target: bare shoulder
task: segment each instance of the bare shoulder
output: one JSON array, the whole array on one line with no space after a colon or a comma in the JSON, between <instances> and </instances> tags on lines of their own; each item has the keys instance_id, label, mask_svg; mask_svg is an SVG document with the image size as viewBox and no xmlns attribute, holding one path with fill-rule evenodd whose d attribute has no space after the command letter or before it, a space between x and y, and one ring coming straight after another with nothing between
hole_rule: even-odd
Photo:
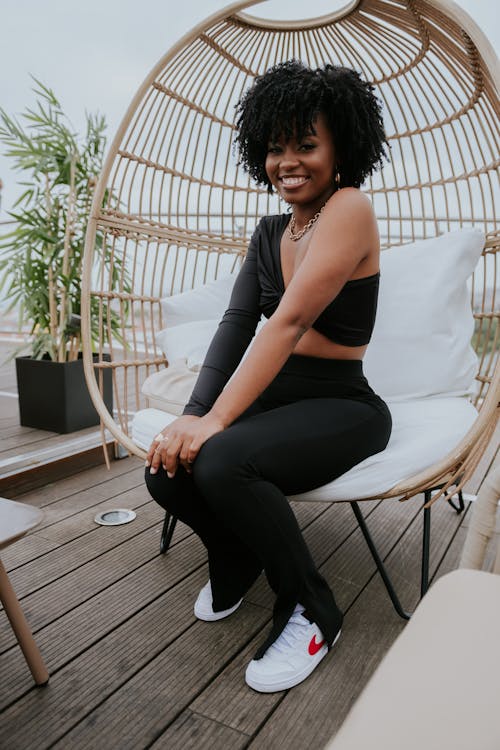
<instances>
[{"instance_id":1,"label":"bare shoulder","mask_svg":"<svg viewBox=\"0 0 500 750\"><path fill-rule=\"evenodd\" d=\"M375 216L372 204L368 196L359 189L354 187L347 187L339 190L334 193L327 202L325 206L325 215L333 219L341 217L350 221L373 222L375 220Z\"/></svg>"},{"instance_id":2,"label":"bare shoulder","mask_svg":"<svg viewBox=\"0 0 500 750\"><path fill-rule=\"evenodd\" d=\"M377 222L370 199L359 189L350 187L341 189L335 192L326 203L322 218L323 222L318 227L316 236L318 244L326 249L332 261L336 266L344 264L349 273L348 278L361 277L375 272L378 268L380 243Z\"/></svg>"}]
</instances>

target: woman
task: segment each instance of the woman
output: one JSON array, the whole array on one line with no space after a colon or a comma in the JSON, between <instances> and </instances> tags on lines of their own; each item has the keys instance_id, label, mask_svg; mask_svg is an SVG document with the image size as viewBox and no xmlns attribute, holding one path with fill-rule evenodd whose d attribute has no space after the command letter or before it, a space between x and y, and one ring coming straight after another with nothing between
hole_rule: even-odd
<instances>
[{"instance_id":1,"label":"woman","mask_svg":"<svg viewBox=\"0 0 500 750\"><path fill-rule=\"evenodd\" d=\"M263 217L254 232L244 264L236 280L228 308L213 339L184 415L165 428L151 444L146 463L146 484L154 499L197 532L208 550L210 579L195 601L195 616L211 622L231 615L263 569L276 596L271 631L246 669L246 682L257 691L271 692L292 687L310 675L340 635L342 616L329 587L316 568L286 497L324 485L387 445L392 421L386 405L371 389L362 373L362 360L374 325L379 279L379 237L371 202L358 188L384 157L385 138L379 105L372 88L352 70L328 65L314 71L295 61L277 65L255 81L237 105L237 142L241 164L257 182L277 191L292 208L291 214ZM245 360L238 366L255 332L262 312L269 319L252 342Z\"/></svg>"}]
</instances>

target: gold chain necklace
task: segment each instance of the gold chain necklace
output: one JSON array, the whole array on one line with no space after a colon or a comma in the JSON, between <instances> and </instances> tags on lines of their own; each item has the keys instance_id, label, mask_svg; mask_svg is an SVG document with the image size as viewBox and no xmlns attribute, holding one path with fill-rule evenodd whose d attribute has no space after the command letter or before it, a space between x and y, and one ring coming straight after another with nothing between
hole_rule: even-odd
<instances>
[{"instance_id":1,"label":"gold chain necklace","mask_svg":"<svg viewBox=\"0 0 500 750\"><path fill-rule=\"evenodd\" d=\"M326 202L317 213L307 223L300 231L294 233L296 222L295 214L294 216L292 213L292 217L288 226L288 231L290 239L295 242L302 238L306 232L310 230L311 228L316 222L325 208Z\"/></svg>"}]
</instances>

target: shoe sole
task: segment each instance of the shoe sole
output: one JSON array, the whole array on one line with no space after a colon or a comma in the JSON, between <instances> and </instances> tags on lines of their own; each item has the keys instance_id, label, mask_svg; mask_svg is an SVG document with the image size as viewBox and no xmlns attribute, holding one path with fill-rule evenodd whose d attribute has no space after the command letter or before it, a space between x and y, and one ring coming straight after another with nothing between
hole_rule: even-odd
<instances>
[{"instance_id":1,"label":"shoe sole","mask_svg":"<svg viewBox=\"0 0 500 750\"><path fill-rule=\"evenodd\" d=\"M270 693L282 691L293 687L299 684L307 678L321 662L329 652L327 648L320 659L316 660L300 673L289 679L272 685L266 685L250 679L245 675L245 680L248 686L257 692L266 693ZM336 643L342 631L340 630L334 640L330 649L331 651Z\"/></svg>"}]
</instances>

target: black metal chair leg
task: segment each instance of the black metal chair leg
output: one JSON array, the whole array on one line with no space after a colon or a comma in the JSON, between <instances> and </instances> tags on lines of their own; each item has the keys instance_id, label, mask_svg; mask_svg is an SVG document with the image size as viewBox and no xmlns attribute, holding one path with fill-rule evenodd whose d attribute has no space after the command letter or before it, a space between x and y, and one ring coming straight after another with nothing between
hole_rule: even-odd
<instances>
[{"instance_id":1,"label":"black metal chair leg","mask_svg":"<svg viewBox=\"0 0 500 750\"><path fill-rule=\"evenodd\" d=\"M431 518L430 514L431 508L424 508L424 523L423 536L422 559L421 588L421 598L427 592L429 585L429 570L430 548L430 534ZM453 501L452 496L448 496L448 492L445 492L446 499L449 505L459 514L463 512L465 508L465 504L462 491L461 489L458 493L458 504ZM426 505L431 499L433 489L425 490L424 496ZM434 489L441 489L439 487Z\"/></svg>"},{"instance_id":2,"label":"black metal chair leg","mask_svg":"<svg viewBox=\"0 0 500 750\"><path fill-rule=\"evenodd\" d=\"M422 550L421 584L421 596L422 598L427 591L429 586L429 570L430 546L431 508L424 507ZM424 494L425 502L426 503L431 499L431 490L426 490Z\"/></svg>"},{"instance_id":3,"label":"black metal chair leg","mask_svg":"<svg viewBox=\"0 0 500 750\"><path fill-rule=\"evenodd\" d=\"M177 518L173 516L167 511L165 514L164 524L162 530L160 546L160 554L164 554L168 550L174 531L177 522Z\"/></svg>"},{"instance_id":4,"label":"black metal chair leg","mask_svg":"<svg viewBox=\"0 0 500 750\"><path fill-rule=\"evenodd\" d=\"M453 500L451 496L447 497L447 501L451 507L453 507L455 511L459 514L464 511L465 505L462 491L461 489L458 493L459 500L457 505Z\"/></svg>"},{"instance_id":5,"label":"black metal chair leg","mask_svg":"<svg viewBox=\"0 0 500 750\"><path fill-rule=\"evenodd\" d=\"M383 580L384 584L396 611L399 616L406 620L410 620L410 614L404 610L396 593L394 587L376 547L357 502L350 502L351 506L356 517L358 523L380 574Z\"/></svg>"}]
</instances>

